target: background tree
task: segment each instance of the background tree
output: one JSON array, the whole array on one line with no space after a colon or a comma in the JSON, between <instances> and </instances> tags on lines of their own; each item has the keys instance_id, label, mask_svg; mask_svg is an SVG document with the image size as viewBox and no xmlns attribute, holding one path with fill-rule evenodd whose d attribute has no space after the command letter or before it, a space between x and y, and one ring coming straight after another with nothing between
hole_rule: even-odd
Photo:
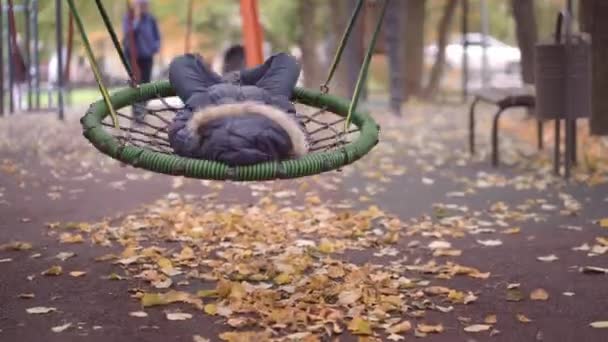
<instances>
[{"instance_id":1,"label":"background tree","mask_svg":"<svg viewBox=\"0 0 608 342\"><path fill-rule=\"evenodd\" d=\"M580 4L581 24L581 29L586 32L590 33L593 44L592 47L592 68L593 72L592 89L592 117L590 123L591 129L591 133L597 135L608 135L608 66L606 62L608 59L608 20L608 2L601 0L581 0Z\"/></svg>"},{"instance_id":2,"label":"background tree","mask_svg":"<svg viewBox=\"0 0 608 342\"><path fill-rule=\"evenodd\" d=\"M357 39L357 37L363 37L363 21L360 17L354 28L350 39L346 45L343 56L334 81L332 84L334 92L341 96L350 98L354 92L358 74L364 58L363 45L363 39ZM339 44L342 34L347 26L351 15L356 6L357 0L341 0L339 1L330 1L330 7L332 27L330 56L334 54Z\"/></svg>"},{"instance_id":3,"label":"background tree","mask_svg":"<svg viewBox=\"0 0 608 342\"><path fill-rule=\"evenodd\" d=\"M404 55L405 63L405 75L406 83L404 88L406 100L409 95L419 95L422 85L424 65L425 24L427 15L426 10L427 0L409 0L407 1L399 1L405 3L405 8L402 14L405 19L405 25L401 25L401 37L405 42L405 51Z\"/></svg>"},{"instance_id":4,"label":"background tree","mask_svg":"<svg viewBox=\"0 0 608 342\"><path fill-rule=\"evenodd\" d=\"M445 51L448 39L448 35L450 30L459 0L446 0L442 16L439 22L437 44L438 49L435 61L430 72L429 82L426 88L425 88L423 96L426 98L432 98L437 90L444 71L445 63Z\"/></svg>"},{"instance_id":5,"label":"background tree","mask_svg":"<svg viewBox=\"0 0 608 342\"><path fill-rule=\"evenodd\" d=\"M321 2L317 0L299 0L299 5L298 9L299 17L298 44L302 53L301 57L304 76L304 86L315 89L324 81L325 73L327 68L326 61L321 59L318 52L319 48L322 44L320 37L322 37L325 30L318 25L319 19L322 13L326 8L327 2Z\"/></svg>"},{"instance_id":6,"label":"background tree","mask_svg":"<svg viewBox=\"0 0 608 342\"><path fill-rule=\"evenodd\" d=\"M388 57L389 71L390 106L392 111L395 115L400 115L402 104L407 97L407 93L405 85L406 81L405 58L405 38L402 34L406 19L406 1L392 1L387 9L384 25L383 29L386 37L386 52Z\"/></svg>"},{"instance_id":7,"label":"background tree","mask_svg":"<svg viewBox=\"0 0 608 342\"><path fill-rule=\"evenodd\" d=\"M512 13L516 23L516 35L521 54L521 73L524 83L529 84L534 84L534 52L535 46L538 40L538 30L536 22L535 9L533 0L511 0Z\"/></svg>"}]
</instances>

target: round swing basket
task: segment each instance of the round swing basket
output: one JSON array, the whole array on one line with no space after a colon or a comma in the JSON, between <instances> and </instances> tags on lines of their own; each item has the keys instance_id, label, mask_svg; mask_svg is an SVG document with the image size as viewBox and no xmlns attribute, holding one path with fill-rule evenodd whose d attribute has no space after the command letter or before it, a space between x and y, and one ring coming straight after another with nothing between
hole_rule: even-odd
<instances>
[{"instance_id":1,"label":"round swing basket","mask_svg":"<svg viewBox=\"0 0 608 342\"><path fill-rule=\"evenodd\" d=\"M167 128L176 112L180 110L180 105L172 105L169 98L174 97L175 93L169 82L163 81L118 91L110 97L119 118L119 128L115 128L111 119L110 110L103 100L94 103L81 120L84 136L101 152L128 165L158 173L200 179L240 181L262 181L305 177L339 169L358 160L372 150L377 143L380 127L367 113L354 112L351 118L354 129L344 132L344 126L349 108L349 102L337 97L302 88L295 88L293 100L297 106L300 119L305 125L311 138L311 152L301 158L233 167L213 161L185 158L174 154L168 142ZM130 107L134 108L133 114L122 112Z\"/></svg>"}]
</instances>

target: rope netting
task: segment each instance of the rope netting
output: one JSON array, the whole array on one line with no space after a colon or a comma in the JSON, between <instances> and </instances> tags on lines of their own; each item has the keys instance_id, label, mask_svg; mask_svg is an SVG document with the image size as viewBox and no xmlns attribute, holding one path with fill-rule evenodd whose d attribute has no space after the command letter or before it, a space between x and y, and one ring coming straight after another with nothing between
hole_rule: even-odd
<instances>
[{"instance_id":1,"label":"rope netting","mask_svg":"<svg viewBox=\"0 0 608 342\"><path fill-rule=\"evenodd\" d=\"M168 139L168 128L177 112L184 108L183 103L176 97L165 98L157 94L155 98L145 103L136 103L130 108L126 107L116 111L119 121L119 130L116 129L111 117L107 116L102 122L108 133L115 137L124 146L128 145L143 148L160 153L174 155ZM346 118L331 112L324 108L319 109L302 104L295 103L297 111L297 118L304 126L310 138L310 152L325 152L338 149L352 142L359 135L359 127L352 127L345 133L343 129Z\"/></svg>"}]
</instances>

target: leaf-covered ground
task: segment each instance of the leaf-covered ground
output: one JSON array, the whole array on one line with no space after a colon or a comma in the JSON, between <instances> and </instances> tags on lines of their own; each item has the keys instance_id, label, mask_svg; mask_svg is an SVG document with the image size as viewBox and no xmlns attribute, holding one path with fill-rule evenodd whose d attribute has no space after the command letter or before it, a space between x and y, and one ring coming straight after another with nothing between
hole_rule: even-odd
<instances>
[{"instance_id":1,"label":"leaf-covered ground","mask_svg":"<svg viewBox=\"0 0 608 342\"><path fill-rule=\"evenodd\" d=\"M80 135L74 114L66 125L46 116L25 116L0 119L0 332L2 341L307 341L359 340L496 341L605 341L608 337L608 286L608 167L605 142L599 139L585 139L581 149L581 164L570 184L551 175L551 151L536 153L530 135L532 124L515 114L507 123L501 146L503 164L499 170L490 168L487 153L488 124L479 125L479 155L471 159L466 153L465 108L413 105L402 120L386 117L377 111L383 127L381 144L370 156L343 171L295 181L249 184L220 183L167 177L123 167L95 152Z\"/></svg>"}]
</instances>

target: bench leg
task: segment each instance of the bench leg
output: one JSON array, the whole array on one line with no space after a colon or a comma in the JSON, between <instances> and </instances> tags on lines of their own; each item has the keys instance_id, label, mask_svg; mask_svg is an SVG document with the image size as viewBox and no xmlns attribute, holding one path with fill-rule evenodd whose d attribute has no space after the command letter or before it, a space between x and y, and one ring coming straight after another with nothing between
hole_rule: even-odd
<instances>
[{"instance_id":1,"label":"bench leg","mask_svg":"<svg viewBox=\"0 0 608 342\"><path fill-rule=\"evenodd\" d=\"M560 175L561 161L561 157L560 153L561 147L561 121L558 117L555 121L555 141L554 146L555 144L554 157L554 171L555 175Z\"/></svg>"},{"instance_id":2,"label":"bench leg","mask_svg":"<svg viewBox=\"0 0 608 342\"><path fill-rule=\"evenodd\" d=\"M542 120L538 119L537 122L537 136L538 142L537 140L538 146L538 150L542 151L544 148L544 125Z\"/></svg>"},{"instance_id":3,"label":"bench leg","mask_svg":"<svg viewBox=\"0 0 608 342\"><path fill-rule=\"evenodd\" d=\"M469 146L470 154L473 155L475 154L475 108L479 100L476 98L472 103L470 107L469 118Z\"/></svg>"},{"instance_id":4,"label":"bench leg","mask_svg":"<svg viewBox=\"0 0 608 342\"><path fill-rule=\"evenodd\" d=\"M498 139L499 121L502 114L505 110L507 108L500 108L494 117L492 131L492 166L497 167L499 163L499 144Z\"/></svg>"}]
</instances>

